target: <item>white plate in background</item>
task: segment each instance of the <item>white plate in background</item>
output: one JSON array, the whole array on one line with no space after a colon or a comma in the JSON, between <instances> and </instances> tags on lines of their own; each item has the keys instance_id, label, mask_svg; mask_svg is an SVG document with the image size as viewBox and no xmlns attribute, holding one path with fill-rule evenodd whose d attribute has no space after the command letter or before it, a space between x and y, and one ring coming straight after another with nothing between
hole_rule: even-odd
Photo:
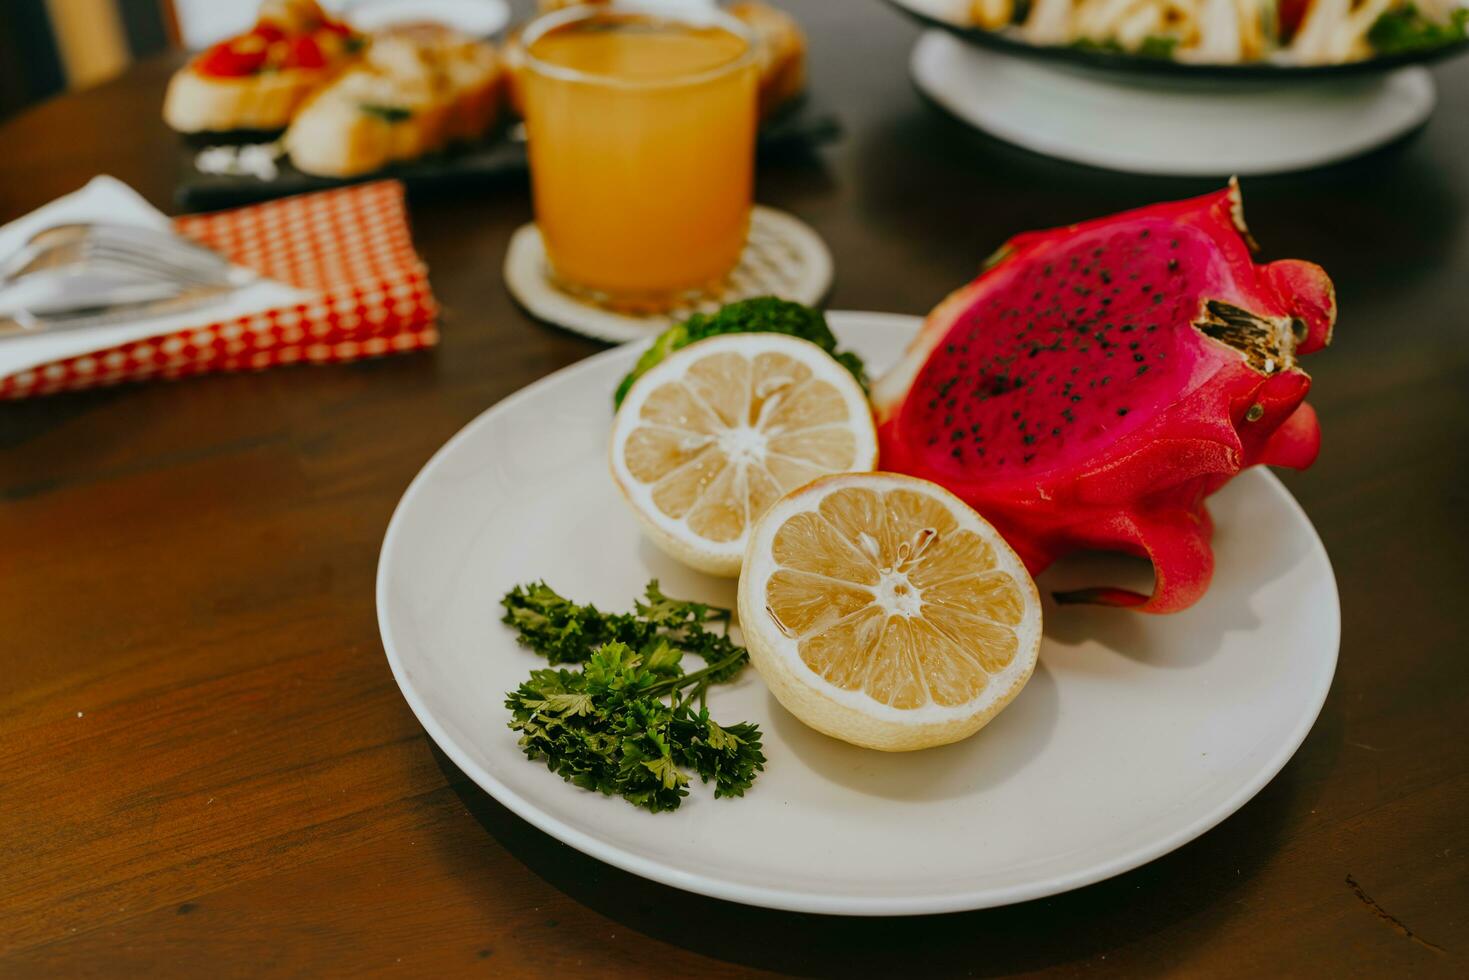
<instances>
[{"instance_id":1,"label":"white plate in background","mask_svg":"<svg viewBox=\"0 0 1469 980\"><path fill-rule=\"evenodd\" d=\"M343 15L354 28L363 31L375 31L401 23L436 22L454 28L471 37L483 38L492 36L505 28L511 17L509 5L503 0L354 0L343 7Z\"/></svg>"},{"instance_id":2,"label":"white plate in background","mask_svg":"<svg viewBox=\"0 0 1469 980\"><path fill-rule=\"evenodd\" d=\"M1437 99L1432 77L1423 66L1410 66L1379 74L1283 82L1114 74L977 47L943 31L929 30L921 36L910 59L913 81L925 95L966 123L1007 142L1044 155L1096 167L1138 174L1227 177L1279 173L1318 167L1360 155L1402 137L1428 119Z\"/></svg>"}]
</instances>

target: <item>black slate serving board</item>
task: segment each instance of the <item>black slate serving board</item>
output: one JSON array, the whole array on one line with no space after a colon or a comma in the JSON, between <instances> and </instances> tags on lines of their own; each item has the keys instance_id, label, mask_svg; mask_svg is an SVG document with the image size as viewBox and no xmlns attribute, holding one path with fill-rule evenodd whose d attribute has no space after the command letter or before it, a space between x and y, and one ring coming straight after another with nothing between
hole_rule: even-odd
<instances>
[{"instance_id":1,"label":"black slate serving board","mask_svg":"<svg viewBox=\"0 0 1469 980\"><path fill-rule=\"evenodd\" d=\"M175 202L185 212L219 209L370 180L393 178L403 181L410 195L436 193L499 180L523 179L527 169L526 144L512 136L514 128L502 126L484 140L411 162L399 164L350 179L320 178L297 171L284 156L277 161L279 174L268 182L253 176L200 173L195 163L198 152L206 146L270 141L279 134L217 134L183 138L180 144L180 176L175 191ZM761 156L796 151L832 141L841 134L837 117L803 97L761 125L756 147Z\"/></svg>"}]
</instances>

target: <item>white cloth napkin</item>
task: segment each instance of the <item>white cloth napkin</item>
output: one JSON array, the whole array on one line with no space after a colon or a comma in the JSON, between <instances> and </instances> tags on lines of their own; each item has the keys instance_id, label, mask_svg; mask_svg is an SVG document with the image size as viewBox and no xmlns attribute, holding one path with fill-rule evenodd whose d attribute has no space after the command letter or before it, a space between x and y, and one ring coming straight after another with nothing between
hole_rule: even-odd
<instances>
[{"instance_id":1,"label":"white cloth napkin","mask_svg":"<svg viewBox=\"0 0 1469 980\"><path fill-rule=\"evenodd\" d=\"M206 305L152 319L27 336L0 337L0 378L58 360L83 355L94 351L301 302L311 294L272 280L259 279ZM78 191L64 196L0 228L0 255L8 255L39 231L58 224L100 220L170 230L171 222L127 185L109 176L98 176Z\"/></svg>"}]
</instances>

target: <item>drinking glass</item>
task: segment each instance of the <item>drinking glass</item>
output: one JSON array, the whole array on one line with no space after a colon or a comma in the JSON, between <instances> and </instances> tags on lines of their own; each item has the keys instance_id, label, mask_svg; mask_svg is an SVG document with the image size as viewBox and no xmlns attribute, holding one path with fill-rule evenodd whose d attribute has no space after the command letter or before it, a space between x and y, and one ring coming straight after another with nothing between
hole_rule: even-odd
<instances>
[{"instance_id":1,"label":"drinking glass","mask_svg":"<svg viewBox=\"0 0 1469 980\"><path fill-rule=\"evenodd\" d=\"M746 241L753 190L754 145L757 122L757 71L753 38L742 22L711 8L622 2L568 8L539 18L524 30L524 100L535 214L554 276L563 287L612 307L659 310L716 294L737 263Z\"/></svg>"}]
</instances>

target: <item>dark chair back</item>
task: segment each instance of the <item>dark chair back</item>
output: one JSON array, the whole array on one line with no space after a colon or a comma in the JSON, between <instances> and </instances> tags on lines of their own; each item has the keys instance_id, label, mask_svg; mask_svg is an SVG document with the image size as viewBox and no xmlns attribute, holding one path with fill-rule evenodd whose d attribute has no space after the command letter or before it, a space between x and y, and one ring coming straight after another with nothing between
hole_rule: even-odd
<instances>
[{"instance_id":1,"label":"dark chair back","mask_svg":"<svg viewBox=\"0 0 1469 980\"><path fill-rule=\"evenodd\" d=\"M171 0L64 0L49 5L45 0L3 0L0 4L0 118L7 117L30 105L70 88L81 87L103 79L133 59L161 52L177 43L177 25Z\"/></svg>"}]
</instances>

